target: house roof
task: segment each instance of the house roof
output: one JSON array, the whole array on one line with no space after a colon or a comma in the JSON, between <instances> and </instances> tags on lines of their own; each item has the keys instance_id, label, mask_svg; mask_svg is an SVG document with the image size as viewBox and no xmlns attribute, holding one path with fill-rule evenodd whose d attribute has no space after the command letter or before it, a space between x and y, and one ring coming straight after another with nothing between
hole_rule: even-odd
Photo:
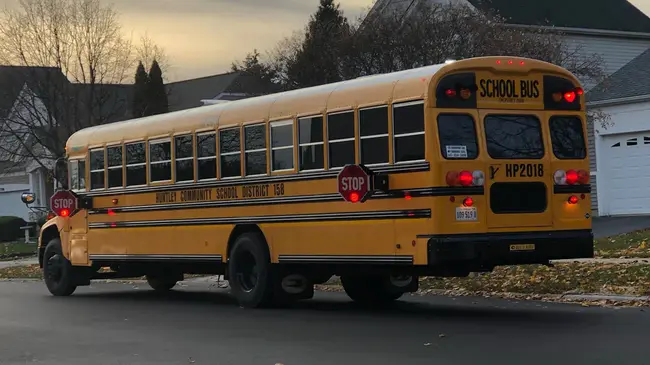
<instances>
[{"instance_id":1,"label":"house roof","mask_svg":"<svg viewBox=\"0 0 650 365\"><path fill-rule=\"evenodd\" d=\"M279 91L276 85L266 83L258 77L240 72L231 72L222 74L170 83L166 85L168 91L169 111L177 111L202 106L201 100L208 99L213 99L222 94L244 94L248 97L261 95ZM227 95L221 99L229 99ZM242 99L238 95L236 99Z\"/></svg>"},{"instance_id":2,"label":"house roof","mask_svg":"<svg viewBox=\"0 0 650 365\"><path fill-rule=\"evenodd\" d=\"M620 99L646 96L650 96L650 48L638 56L590 90L586 95L588 102L595 102L607 100Z\"/></svg>"},{"instance_id":3,"label":"house roof","mask_svg":"<svg viewBox=\"0 0 650 365\"><path fill-rule=\"evenodd\" d=\"M560 27L650 33L650 18L627 0L529 0L525 1L517 0L465 0L475 7L484 12L493 11L505 18L509 24L526 25L546 25ZM373 7L372 12L386 13L390 11L394 11L406 13L423 4L429 4L440 3L440 0L378 0Z\"/></svg>"}]
</instances>

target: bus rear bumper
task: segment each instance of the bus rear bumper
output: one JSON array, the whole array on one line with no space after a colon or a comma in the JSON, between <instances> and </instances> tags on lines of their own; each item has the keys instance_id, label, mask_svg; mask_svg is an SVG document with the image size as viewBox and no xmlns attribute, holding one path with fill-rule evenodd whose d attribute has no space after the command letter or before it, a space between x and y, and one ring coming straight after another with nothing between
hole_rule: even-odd
<instances>
[{"instance_id":1,"label":"bus rear bumper","mask_svg":"<svg viewBox=\"0 0 650 365\"><path fill-rule=\"evenodd\" d=\"M567 231L519 232L428 236L428 266L447 266L490 267L499 265L544 264L551 260L583 258L594 258L593 237L592 230L571 230Z\"/></svg>"}]
</instances>

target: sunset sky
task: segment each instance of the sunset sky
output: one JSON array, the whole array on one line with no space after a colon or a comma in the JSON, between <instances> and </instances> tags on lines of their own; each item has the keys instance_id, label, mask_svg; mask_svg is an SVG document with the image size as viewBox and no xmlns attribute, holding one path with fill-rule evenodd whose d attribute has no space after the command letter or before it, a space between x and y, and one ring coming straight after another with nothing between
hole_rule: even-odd
<instances>
[{"instance_id":1,"label":"sunset sky","mask_svg":"<svg viewBox=\"0 0 650 365\"><path fill-rule=\"evenodd\" d=\"M102 0L108 3L113 3L120 14L124 29L136 38L145 32L159 44L165 48L170 58L171 68L166 79L173 81L216 74L228 71L232 61L243 57L248 52L256 48L262 52L274 46L279 40L304 26L318 5L319 0ZM374 0L339 0L346 15L350 18L355 18L366 8L372 4ZM632 0L631 2L647 14L650 14L650 0ZM16 4L18 0L0 0L0 6Z\"/></svg>"}]
</instances>

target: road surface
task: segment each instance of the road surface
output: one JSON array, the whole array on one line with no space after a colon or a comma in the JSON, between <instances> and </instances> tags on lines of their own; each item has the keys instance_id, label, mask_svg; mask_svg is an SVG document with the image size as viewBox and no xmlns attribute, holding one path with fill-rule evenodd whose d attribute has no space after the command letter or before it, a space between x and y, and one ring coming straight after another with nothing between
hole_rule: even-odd
<instances>
[{"instance_id":1,"label":"road surface","mask_svg":"<svg viewBox=\"0 0 650 365\"><path fill-rule=\"evenodd\" d=\"M650 310L583 307L577 305L511 301L479 298L411 297L393 308L385 309L358 308L339 293L318 293L314 300L303 302L291 309L247 310L237 307L226 293L205 283L193 282L172 293L157 294L142 284L99 283L78 290L71 298L50 297L41 282L0 282L0 364L96 365L105 364L283 364L287 365L354 364L392 365L399 364L527 364L647 364L650 359L647 339L650 335Z\"/></svg>"}]
</instances>

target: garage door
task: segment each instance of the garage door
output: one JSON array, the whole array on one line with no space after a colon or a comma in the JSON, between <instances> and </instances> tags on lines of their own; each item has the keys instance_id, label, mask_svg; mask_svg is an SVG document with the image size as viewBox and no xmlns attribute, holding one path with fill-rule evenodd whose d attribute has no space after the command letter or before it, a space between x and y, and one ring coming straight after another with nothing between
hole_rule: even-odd
<instances>
[{"instance_id":1,"label":"garage door","mask_svg":"<svg viewBox=\"0 0 650 365\"><path fill-rule=\"evenodd\" d=\"M598 155L603 157L605 164L600 166L606 171L599 171L598 177L600 186L606 190L604 206L605 214L613 215L634 214L650 214L650 132L608 136L603 139L602 152ZM604 179L604 186L601 184Z\"/></svg>"}]
</instances>

